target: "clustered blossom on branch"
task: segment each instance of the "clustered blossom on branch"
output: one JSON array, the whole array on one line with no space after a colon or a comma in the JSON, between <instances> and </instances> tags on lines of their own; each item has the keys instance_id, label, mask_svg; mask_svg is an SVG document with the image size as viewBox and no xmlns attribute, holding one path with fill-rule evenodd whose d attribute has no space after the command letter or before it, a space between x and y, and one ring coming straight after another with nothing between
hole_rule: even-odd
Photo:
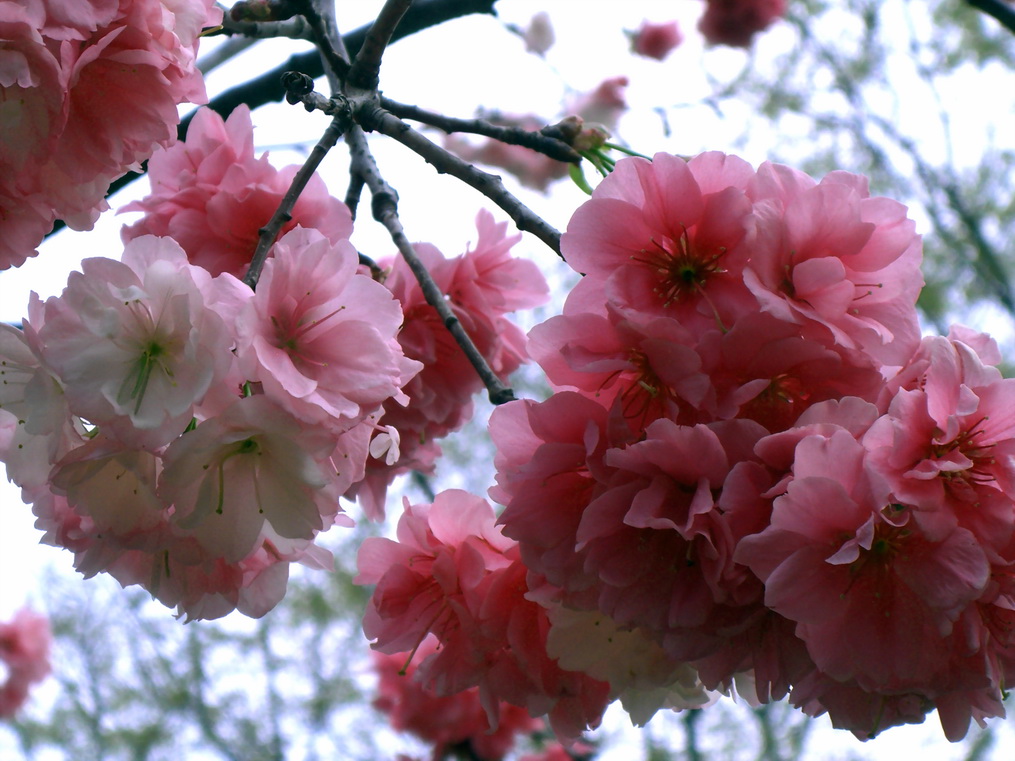
<instances>
[{"instance_id":1,"label":"clustered blossom on branch","mask_svg":"<svg viewBox=\"0 0 1015 761\"><path fill-rule=\"evenodd\" d=\"M443 648L420 664L426 683L441 691L478 685L485 700L525 705L545 691L504 680L504 670L460 665L488 663L476 633L498 606L488 594L480 607L471 590L494 584L508 558L518 558L518 605L536 605L540 624L526 646L567 672L587 710L554 728L579 729L583 716L594 727L604 684L640 724L661 707L694 707L735 688L752 702L783 698L864 738L937 709L948 738L961 739L971 721L1004 714L1001 691L1014 680L1011 568L1015 565L1015 381L1001 378L998 349L990 337L957 327L946 337L920 337L914 305L922 283L920 242L902 204L870 195L864 177L835 171L819 182L788 167L767 163L756 170L735 156L707 152L688 161L668 155L622 160L572 218L560 245L567 262L585 276L568 297L562 312L530 332L530 350L557 390L546 402L516 401L495 410L489 427L498 450L493 498L506 506L498 522L446 540L433 525L442 502L407 508L398 544L373 542L362 548L360 581L378 584L364 627L380 648L412 646L433 632ZM478 560L494 548L503 561Z\"/></svg>"},{"instance_id":2,"label":"clustered blossom on branch","mask_svg":"<svg viewBox=\"0 0 1015 761\"><path fill-rule=\"evenodd\" d=\"M122 233L126 244L122 260L87 258L59 297L32 301L23 331L0 324L0 458L36 515L47 542L73 550L77 569L88 576L106 570L124 584L139 584L187 618L215 618L235 609L259 617L283 597L291 561L329 569L331 556L313 543L319 533L347 521L338 498L362 493L366 513L382 517L385 487L397 473L430 468L440 448L433 441L465 423L480 382L401 262L392 263L386 284L374 282L348 238L353 228L349 210L318 184L295 206L293 226L273 245L255 291L237 279L290 176L253 157L250 113L242 107L226 122L209 110L198 114L187 140L152 157L153 194L134 205L146 215ZM482 212L476 249L448 261L434 249L421 244L458 317L473 335L494 371L505 377L525 359L524 336L504 315L547 299L545 282L533 263L512 258L505 225Z\"/></svg>"},{"instance_id":3,"label":"clustered blossom on branch","mask_svg":"<svg viewBox=\"0 0 1015 761\"><path fill-rule=\"evenodd\" d=\"M25 703L32 687L50 674L50 656L51 634L48 619L24 607L17 612L11 621L0 623L0 662L7 672L6 679L0 686L0 718L11 718Z\"/></svg>"},{"instance_id":4,"label":"clustered blossom on branch","mask_svg":"<svg viewBox=\"0 0 1015 761\"><path fill-rule=\"evenodd\" d=\"M91 229L100 212L108 207L104 199L110 183L129 169L138 169L157 146L170 144L176 139L177 107L181 102L203 103L206 99L204 82L194 63L201 28L215 24L222 16L211 0L181 0L169 4L156 0L129 0L76 3L53 1L26 3L4 1L0 3L0 102L4 102L4 128L0 141L0 270L22 264L59 218L78 231Z\"/></svg>"}]
</instances>

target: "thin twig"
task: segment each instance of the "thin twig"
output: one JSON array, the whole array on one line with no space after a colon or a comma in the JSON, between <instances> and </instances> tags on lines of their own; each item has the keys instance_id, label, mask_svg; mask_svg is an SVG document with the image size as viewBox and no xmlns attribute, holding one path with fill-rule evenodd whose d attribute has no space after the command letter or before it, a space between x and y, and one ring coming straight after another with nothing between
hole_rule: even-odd
<instances>
[{"instance_id":1,"label":"thin twig","mask_svg":"<svg viewBox=\"0 0 1015 761\"><path fill-rule=\"evenodd\" d=\"M1015 9L1000 0L967 0L968 4L974 7L993 17L1012 32L1015 33Z\"/></svg>"},{"instance_id":2,"label":"thin twig","mask_svg":"<svg viewBox=\"0 0 1015 761\"><path fill-rule=\"evenodd\" d=\"M299 0L294 3L307 20L313 31L311 39L315 42L321 58L325 74L334 74L339 81L344 79L349 71L349 61L347 55L340 51L336 45L341 43L341 38L334 24L334 3L320 3L316 0ZM332 82L333 92L336 83Z\"/></svg>"},{"instance_id":3,"label":"thin twig","mask_svg":"<svg viewBox=\"0 0 1015 761\"><path fill-rule=\"evenodd\" d=\"M225 14L222 24L223 29L219 34L241 35L248 38L261 39L282 37L309 41L313 41L313 30L307 19L300 15L282 21L263 21L235 20L231 18L229 14Z\"/></svg>"},{"instance_id":4,"label":"thin twig","mask_svg":"<svg viewBox=\"0 0 1015 761\"><path fill-rule=\"evenodd\" d=\"M366 101L355 109L354 119L367 131L373 130L389 136L411 149L429 163L440 173L450 174L476 189L495 203L512 218L519 230L532 233L560 256L560 233L526 206L505 188L499 176L486 173L460 159L434 143L397 117L381 108L377 103Z\"/></svg>"},{"instance_id":5,"label":"thin twig","mask_svg":"<svg viewBox=\"0 0 1015 761\"><path fill-rule=\"evenodd\" d=\"M444 295L434 281L405 234L397 212L397 198L389 193L375 193L373 198L374 216L388 231L397 248L417 279L427 303L436 310L446 328L450 332L473 366L487 389L491 403L499 405L516 399L512 389L506 386L490 367L452 311Z\"/></svg>"},{"instance_id":6,"label":"thin twig","mask_svg":"<svg viewBox=\"0 0 1015 761\"><path fill-rule=\"evenodd\" d=\"M525 147L559 161L571 163L581 163L581 155L561 139L547 135L544 131L532 131L517 127L511 127L494 124L484 119L459 119L426 110L414 105L400 103L382 96L380 101L381 107L401 119L409 119L433 126L449 134L458 132L482 135L509 144Z\"/></svg>"},{"instance_id":7,"label":"thin twig","mask_svg":"<svg viewBox=\"0 0 1015 761\"><path fill-rule=\"evenodd\" d=\"M290 220L292 211L299 196L328 152L337 142L344 132L348 124L347 118L341 114L333 119L306 161L297 173L291 185L271 219L259 232L259 240L248 270L243 279L248 286L255 288L268 253L284 224Z\"/></svg>"},{"instance_id":8,"label":"thin twig","mask_svg":"<svg viewBox=\"0 0 1015 761\"><path fill-rule=\"evenodd\" d=\"M395 29L412 4L412 0L387 0L367 34L362 47L355 56L348 74L348 82L350 86L359 90L370 92L376 91L379 83L379 72L383 54L393 37Z\"/></svg>"}]
</instances>

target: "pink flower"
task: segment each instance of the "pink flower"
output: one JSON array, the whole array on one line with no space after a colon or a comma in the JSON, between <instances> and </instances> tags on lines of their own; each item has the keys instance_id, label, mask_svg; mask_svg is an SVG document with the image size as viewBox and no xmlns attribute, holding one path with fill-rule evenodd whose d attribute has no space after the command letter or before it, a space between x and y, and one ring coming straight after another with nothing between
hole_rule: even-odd
<instances>
[{"instance_id":1,"label":"pink flower","mask_svg":"<svg viewBox=\"0 0 1015 761\"><path fill-rule=\"evenodd\" d=\"M780 165L763 164L747 190L755 208L756 226L750 261L742 276L763 310L784 321L799 324L806 336L830 335L836 344L849 348L860 347L884 364L899 366L908 359L920 339L914 303L923 283L919 268L922 259L920 238L903 205L885 198L870 197L865 177L835 171L818 183L801 173Z\"/></svg>"},{"instance_id":2,"label":"pink flower","mask_svg":"<svg viewBox=\"0 0 1015 761\"><path fill-rule=\"evenodd\" d=\"M698 28L709 43L715 45L721 44L738 47L749 47L755 34L766 29L778 18L785 14L787 0L707 0L707 9L699 21Z\"/></svg>"},{"instance_id":3,"label":"pink flower","mask_svg":"<svg viewBox=\"0 0 1015 761\"><path fill-rule=\"evenodd\" d=\"M42 681L51 672L50 659L51 633L48 619L23 607L10 622L0 623L0 661L7 670L6 680L0 686L0 718L13 716L26 701L31 686Z\"/></svg>"},{"instance_id":4,"label":"pink flower","mask_svg":"<svg viewBox=\"0 0 1015 761\"><path fill-rule=\"evenodd\" d=\"M402 389L423 365L405 356L396 337L403 318L401 308L388 289L356 271L359 261L354 247L345 239L334 245L317 230L297 228L280 239L273 248L274 258L267 260L256 292L236 318L237 346L240 367L248 380L259 382L267 396L301 420L342 432L361 422L389 398L402 405L409 402Z\"/></svg>"},{"instance_id":5,"label":"pink flower","mask_svg":"<svg viewBox=\"0 0 1015 761\"><path fill-rule=\"evenodd\" d=\"M434 309L426 301L415 277L400 257L390 263L390 271L384 283L401 305L405 320L397 339L407 357L422 363L423 368L404 388L410 404L386 401L382 422L395 428L401 434L401 459L390 468L371 461L364 485L356 489L370 517L383 516L383 493L394 476L412 469L430 470L439 450L434 441L461 427L472 415L472 397L484 387L479 376ZM548 287L536 265L508 254L520 236L506 236L507 223L495 223L491 214L481 210L476 219L479 237L475 247L450 260L430 244L417 244L417 252L440 289L448 296L448 305L494 372L505 380L526 359L525 340L520 330L504 316L509 312L542 304L548 298Z\"/></svg>"},{"instance_id":6,"label":"pink flower","mask_svg":"<svg viewBox=\"0 0 1015 761\"><path fill-rule=\"evenodd\" d=\"M240 278L246 271L258 241L259 229L267 223L285 194L298 167L293 166L279 171L268 162L267 152L255 160L250 110L242 104L225 119L209 109L200 109L191 123L186 140L154 154L149 162L148 173L153 193L124 207L122 211L145 211L145 217L120 231L125 242L144 234L171 236L183 247L191 261L216 275L225 271ZM316 174L299 198L283 233L298 225L319 230L333 245L348 239L352 229L352 219L346 206L329 195L322 180Z\"/></svg>"},{"instance_id":7,"label":"pink flower","mask_svg":"<svg viewBox=\"0 0 1015 761\"><path fill-rule=\"evenodd\" d=\"M527 708L531 716L549 714L552 727L565 736L576 737L584 728L598 724L606 704L608 685L576 672L565 671L546 653L546 635L549 625L544 608L527 598L526 568L519 560L516 545L495 528L493 511L484 500L453 489L439 494L432 505L407 506L398 527L398 542L385 539L367 539L360 548L358 584L377 584L364 619L364 630L381 652L415 651L429 632L436 635L442 647L419 666L424 685L444 696L476 686L492 723L500 700Z\"/></svg>"},{"instance_id":8,"label":"pink flower","mask_svg":"<svg viewBox=\"0 0 1015 761\"><path fill-rule=\"evenodd\" d=\"M948 639L955 621L984 591L989 577L988 559L972 534L961 527L933 537L921 530L908 506L892 501L890 494L866 466L863 447L844 429L827 436L811 435L797 445L793 476L784 495L776 499L769 528L741 540L735 556L765 582L765 605L797 623L796 631L819 669L838 682L853 680L863 689L892 692L935 688L946 676L952 649Z\"/></svg>"},{"instance_id":9,"label":"pink flower","mask_svg":"<svg viewBox=\"0 0 1015 761\"><path fill-rule=\"evenodd\" d=\"M340 508L327 462L335 443L323 431L311 429L282 411L263 395L240 399L220 415L205 421L173 442L165 452L163 470L158 482L158 493L163 502L174 505L172 524L186 535L194 537L203 550L231 564L242 560L259 546L262 532L267 529L286 539L309 540L333 523Z\"/></svg>"},{"instance_id":10,"label":"pink flower","mask_svg":"<svg viewBox=\"0 0 1015 761\"><path fill-rule=\"evenodd\" d=\"M575 96L564 108L565 115L578 115L583 121L603 126L609 131L615 130L621 116L628 108L624 90L630 82L626 76L618 76L604 80L592 90Z\"/></svg>"},{"instance_id":11,"label":"pink flower","mask_svg":"<svg viewBox=\"0 0 1015 761\"><path fill-rule=\"evenodd\" d=\"M654 23L644 20L637 31L631 34L631 49L635 54L661 61L665 59L674 48L681 44L683 36L676 21L660 23Z\"/></svg>"},{"instance_id":12,"label":"pink flower","mask_svg":"<svg viewBox=\"0 0 1015 761\"><path fill-rule=\"evenodd\" d=\"M195 65L197 39L203 25L210 25L218 14L209 0L182 0L169 4L153 0L136 0L121 3L99 2L77 9L63 2L23 9L6 2L0 12L4 43L0 48L2 100L18 106L8 115L13 130L6 130L0 144L0 176L4 176L0 199L30 198L24 207L6 200L0 203L5 248L0 267L22 262L58 216L74 229L90 229L105 204L104 197L110 182L148 158L156 147L175 140L178 103L204 101L204 85ZM20 217L22 209L29 211L30 226ZM7 228L17 231L12 238Z\"/></svg>"},{"instance_id":13,"label":"pink flower","mask_svg":"<svg viewBox=\"0 0 1015 761\"><path fill-rule=\"evenodd\" d=\"M543 11L533 15L525 29L521 31L522 38L525 43L526 52L537 54L541 57L545 57L546 52L552 47L555 41L555 33L548 13Z\"/></svg>"},{"instance_id":14,"label":"pink flower","mask_svg":"<svg viewBox=\"0 0 1015 761\"><path fill-rule=\"evenodd\" d=\"M153 448L167 444L184 430L193 417L194 407L231 366L231 338L220 316L206 306L199 284L208 280L207 272L187 265L184 253L172 240L148 237L131 242L124 253L125 263L96 258L84 260L81 273L72 273L62 296L50 298L45 304L45 324L38 330L42 358L61 380L72 412L111 432L123 442Z\"/></svg>"},{"instance_id":15,"label":"pink flower","mask_svg":"<svg viewBox=\"0 0 1015 761\"><path fill-rule=\"evenodd\" d=\"M575 212L561 241L561 250L570 267L587 275L570 294L565 312L601 312L604 301L638 312L677 319L691 332L729 325L741 315L756 312L756 301L743 284L743 270L751 253L746 241L753 224L752 206L744 190L754 173L749 165L735 157L709 152L689 161L659 153L650 161L635 158L618 161L616 168L595 190L592 197Z\"/></svg>"},{"instance_id":16,"label":"pink flower","mask_svg":"<svg viewBox=\"0 0 1015 761\"><path fill-rule=\"evenodd\" d=\"M426 658L435 653L438 645L436 638L429 636L414 653L374 654L374 667L379 677L378 694L373 703L374 707L386 714L395 730L409 732L434 745L434 758L441 758L450 746L467 744L475 756L486 761L499 761L513 748L516 734L533 732L543 726L542 720L531 718L524 709L504 703L499 704L493 731L481 702L478 689L474 688L448 696L439 696L426 689L416 677L417 667L411 660Z\"/></svg>"}]
</instances>

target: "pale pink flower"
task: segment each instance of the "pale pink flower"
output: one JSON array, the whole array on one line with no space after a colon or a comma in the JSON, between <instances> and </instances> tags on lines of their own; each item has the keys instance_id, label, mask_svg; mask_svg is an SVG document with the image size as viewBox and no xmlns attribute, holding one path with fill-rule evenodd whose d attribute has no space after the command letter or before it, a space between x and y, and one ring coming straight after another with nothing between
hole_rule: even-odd
<instances>
[{"instance_id":1,"label":"pale pink flower","mask_svg":"<svg viewBox=\"0 0 1015 761\"><path fill-rule=\"evenodd\" d=\"M709 43L715 45L721 44L738 47L749 47L755 34L766 29L777 19L784 15L786 10L786 0L707 0L707 7L698 24L698 28Z\"/></svg>"},{"instance_id":2,"label":"pale pink flower","mask_svg":"<svg viewBox=\"0 0 1015 761\"><path fill-rule=\"evenodd\" d=\"M174 505L171 524L185 535L194 537L204 551L229 563L237 563L255 550L266 527L285 539L312 540L316 533L332 525L340 508L327 460L334 449L334 438L319 430L314 430L284 412L263 395L239 399L221 415L205 421L173 442L165 452L163 470L158 482L158 494L165 503Z\"/></svg>"},{"instance_id":3,"label":"pale pink flower","mask_svg":"<svg viewBox=\"0 0 1015 761\"><path fill-rule=\"evenodd\" d=\"M225 120L211 109L199 109L190 125L186 140L154 154L147 165L152 191L146 198L129 204L120 211L144 211L145 217L120 231L124 242L145 234L168 235L179 242L192 262L215 275L224 272L243 277L258 242L260 228L264 226L278 207L298 167L288 167L280 171L269 163L267 152L255 159L252 122L248 106L240 105ZM322 180L315 174L293 208L292 217L281 229L285 233L298 225L319 230L333 245L349 238L353 227L348 207L330 196Z\"/></svg>"},{"instance_id":4,"label":"pale pink flower","mask_svg":"<svg viewBox=\"0 0 1015 761\"><path fill-rule=\"evenodd\" d=\"M645 20L636 32L630 33L632 50L635 54L661 61L665 59L673 49L680 45L683 39L678 23L674 21L655 23Z\"/></svg>"},{"instance_id":5,"label":"pale pink flower","mask_svg":"<svg viewBox=\"0 0 1015 761\"><path fill-rule=\"evenodd\" d=\"M362 421L389 398L402 406L410 401L401 390L423 365L405 356L396 336L403 320L402 309L389 290L357 271L358 259L355 248L345 239L334 245L317 230L296 228L274 244L274 257L266 262L256 292L236 318L237 350L240 366L248 379L260 383L266 395L297 418L342 432Z\"/></svg>"},{"instance_id":6,"label":"pale pink flower","mask_svg":"<svg viewBox=\"0 0 1015 761\"><path fill-rule=\"evenodd\" d=\"M71 273L62 296L49 298L45 306L45 324L38 330L42 357L63 384L71 410L126 443L153 448L167 444L191 422L194 409L211 386L223 377L232 362L231 338L221 317L205 305L198 283L208 274L187 264L184 253L172 240L148 237L131 242L124 253L125 263L97 258L84 260L81 273Z\"/></svg>"},{"instance_id":7,"label":"pale pink flower","mask_svg":"<svg viewBox=\"0 0 1015 761\"><path fill-rule=\"evenodd\" d=\"M534 53L544 58L546 53L556 41L554 30L548 12L542 11L533 15L528 24L521 34L522 38L525 43L526 52Z\"/></svg>"},{"instance_id":8,"label":"pale pink flower","mask_svg":"<svg viewBox=\"0 0 1015 761\"><path fill-rule=\"evenodd\" d=\"M604 80L592 90L576 95L564 107L564 114L579 116L583 121L603 126L609 131L615 130L621 116L628 108L624 90L630 84L627 76L618 76Z\"/></svg>"},{"instance_id":9,"label":"pale pink flower","mask_svg":"<svg viewBox=\"0 0 1015 761\"><path fill-rule=\"evenodd\" d=\"M48 618L22 607L10 622L0 622L0 661L7 670L7 678L0 686L0 718L12 717L27 699L30 688L44 679L51 671L50 661L51 633Z\"/></svg>"}]
</instances>

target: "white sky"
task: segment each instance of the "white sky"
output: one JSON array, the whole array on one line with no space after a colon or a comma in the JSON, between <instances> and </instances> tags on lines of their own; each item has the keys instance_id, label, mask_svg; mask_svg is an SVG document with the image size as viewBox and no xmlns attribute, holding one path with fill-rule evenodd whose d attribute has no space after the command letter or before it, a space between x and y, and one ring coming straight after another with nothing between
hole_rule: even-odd
<instances>
[{"instance_id":1,"label":"white sky","mask_svg":"<svg viewBox=\"0 0 1015 761\"><path fill-rule=\"evenodd\" d=\"M550 3L527 0L503 0L497 5L504 21L524 26L535 12L549 8L558 39L545 61L523 54L522 41L502 31L497 20L481 17L461 20L401 42L387 52L381 86L390 97L458 116L471 116L477 102L509 112L555 115L568 87L588 91L606 77L626 74L632 81L627 93L632 108L621 124L620 135L637 150L648 153L664 149L687 154L706 149L729 150L741 128L739 121L718 121L705 109L689 110L673 124L674 138L664 139L655 105L693 101L709 92L701 71L702 43L694 28L701 2L662 0L590 0ZM433 241L450 256L476 237L472 221L479 207L492 208L500 220L506 217L488 201L451 178L441 177L400 146L374 141L380 169L401 194L400 212L410 239ZM120 256L119 227L137 216L106 213L93 233L62 232L42 246L41 255L18 270L0 273L0 321L20 322L31 289L44 298L61 292L67 274L84 256ZM29 509L9 484L0 479L0 621L38 593L39 570L48 564L70 570L70 554L36 544L38 538ZM921 727L894 729L883 738L862 747L846 734L824 729L811 744L813 758L826 758L851 750L868 759L918 758L933 761L957 758L959 749L944 742L934 718ZM302 108L277 105L255 111L255 140L260 147L315 141L326 124L324 116L305 113ZM687 38L681 46L663 63L628 56L622 29L635 29L644 18L665 22L677 15ZM954 100L955 128L965 130L981 129L988 116L1013 133L1010 104L999 98L970 110L962 97L977 83L973 73L940 97ZM211 74L208 87L212 94L246 74L252 66L263 67L290 54L290 43L271 41L259 44L255 53ZM561 230L572 211L586 196L564 181L547 197L526 192L523 199ZM354 240L360 250L380 258L393 251L384 232L368 220L358 224ZM339 144L325 164L324 173L333 193L341 197L345 192L343 147ZM777 27L759 39L756 51L759 61L793 41L787 29ZM344 23L348 30L368 21L378 2L339 3L340 13L355 16ZM766 148L784 137L758 134L739 153L756 165L766 158ZM717 50L708 53L711 68L735 71L745 60L741 51ZM537 240L528 237L515 249L553 268L556 261ZM147 182L136 182L112 202L115 207L147 192ZM961 140L963 161L976 165L978 139ZM297 153L272 148L276 166L302 161ZM1011 330L986 313L994 329ZM895 12L900 2L885 2L885 13Z\"/></svg>"}]
</instances>

